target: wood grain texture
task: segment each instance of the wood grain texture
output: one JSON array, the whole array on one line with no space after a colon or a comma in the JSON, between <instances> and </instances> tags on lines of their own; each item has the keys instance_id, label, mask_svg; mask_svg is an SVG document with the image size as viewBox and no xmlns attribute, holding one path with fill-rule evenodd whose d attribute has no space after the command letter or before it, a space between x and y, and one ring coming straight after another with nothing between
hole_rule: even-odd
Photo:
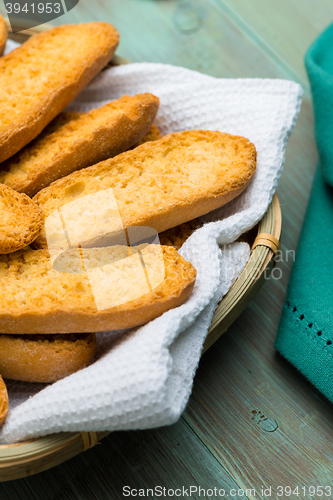
<instances>
[{"instance_id":1,"label":"wood grain texture","mask_svg":"<svg viewBox=\"0 0 333 500\"><path fill-rule=\"evenodd\" d=\"M183 3L176 0L122 0L121 4L115 0L88 2L88 0L81 0L79 4L65 16L55 19L51 24L58 25L63 23L90 22L94 20L103 20L113 23L120 33L120 43L116 53L134 62L159 62L182 66L215 76L224 77L253 77L286 78L286 72L273 62L264 50L260 47L212 0L207 0L193 3L199 4L187 13L180 7ZM198 18L192 30L184 30L188 25L187 19L193 16ZM247 54L243 54L245 45Z\"/></svg>"},{"instance_id":2,"label":"wood grain texture","mask_svg":"<svg viewBox=\"0 0 333 500\"><path fill-rule=\"evenodd\" d=\"M56 20L56 24L97 20L106 20L114 24L121 34L121 42L117 53L133 61L153 61L179 65L219 77L264 77L293 79L302 83L305 93L301 112L287 147L285 167L278 190L283 216L282 251L284 260L276 266L282 273L281 279L270 279L238 320L228 331L202 358L194 384L194 391L184 417L193 432L189 432L183 420L170 428L151 431L114 434L103 440L103 444L63 465L35 477L0 486L0 498L81 498L119 498L125 481L134 487L144 484L176 484L179 479L185 483L193 478L223 477L226 482L224 469L244 488L281 485L306 486L330 483L333 473L331 444L333 435L331 406L286 362L275 353L274 342L293 258L290 252L296 249L317 159L313 130L312 108L309 89L303 65L303 56L311 42L333 17L332 1L264 0L217 0L190 2L194 9L186 12L186 2L173 0L114 0L89 2L81 0L77 7L64 17ZM212 463L211 452L216 459Z\"/></svg>"}]
</instances>

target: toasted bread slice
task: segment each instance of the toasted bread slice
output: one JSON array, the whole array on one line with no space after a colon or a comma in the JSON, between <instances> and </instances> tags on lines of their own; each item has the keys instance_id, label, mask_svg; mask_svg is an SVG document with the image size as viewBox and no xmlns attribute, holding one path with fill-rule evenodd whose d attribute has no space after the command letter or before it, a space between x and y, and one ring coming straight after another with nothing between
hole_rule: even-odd
<instances>
[{"instance_id":1,"label":"toasted bread slice","mask_svg":"<svg viewBox=\"0 0 333 500\"><path fill-rule=\"evenodd\" d=\"M3 16L0 15L0 55L1 57L3 53L6 45L8 33L7 32L7 27L4 19Z\"/></svg>"},{"instance_id":2,"label":"toasted bread slice","mask_svg":"<svg viewBox=\"0 0 333 500\"><path fill-rule=\"evenodd\" d=\"M0 335L0 371L5 379L9 379L29 382L44 383L52 383L73 373L89 365L92 361L96 353L97 347L96 336L94 332L89 334L53 335ZM0 425L1 423L1 384L0 386Z\"/></svg>"},{"instance_id":3,"label":"toasted bread slice","mask_svg":"<svg viewBox=\"0 0 333 500\"><path fill-rule=\"evenodd\" d=\"M6 386L1 376L0 377L0 426L3 424L7 416L9 407L9 402L7 390Z\"/></svg>"},{"instance_id":4,"label":"toasted bread slice","mask_svg":"<svg viewBox=\"0 0 333 500\"><path fill-rule=\"evenodd\" d=\"M51 134L56 131L61 127L69 122L77 119L86 113L80 112L69 112L63 111L40 133L36 139L36 141L45 137L46 136ZM157 126L153 124L145 135L132 147L136 147L144 143L162 138L162 135Z\"/></svg>"},{"instance_id":5,"label":"toasted bread slice","mask_svg":"<svg viewBox=\"0 0 333 500\"><path fill-rule=\"evenodd\" d=\"M15 155L0 165L0 181L18 191L33 196L43 188L49 185L54 181L73 172L114 156L125 151L146 134L150 128L158 110L159 102L158 98L149 93L137 95L133 97L126 96L87 113L76 114L68 121L73 114L69 113L61 116L47 128L53 130L51 134L42 134L43 138L38 137Z\"/></svg>"},{"instance_id":6,"label":"toasted bread slice","mask_svg":"<svg viewBox=\"0 0 333 500\"><path fill-rule=\"evenodd\" d=\"M36 137L55 116L59 114L90 81L112 58L119 41L119 35L112 25L102 22L74 25L64 25L33 36L19 47L0 59L0 83L1 101L0 120L1 124L0 135L0 163L14 154Z\"/></svg>"},{"instance_id":7,"label":"toasted bread slice","mask_svg":"<svg viewBox=\"0 0 333 500\"><path fill-rule=\"evenodd\" d=\"M52 264L48 251L27 249L7 255L0 255L0 333L10 334L43 333L69 333L113 330L129 328L143 324L153 319L170 309L181 305L189 296L194 286L197 270L171 247L144 244L137 247L125 247L118 246L93 249L71 250L63 254Z\"/></svg>"},{"instance_id":8,"label":"toasted bread slice","mask_svg":"<svg viewBox=\"0 0 333 500\"><path fill-rule=\"evenodd\" d=\"M86 200L89 210L93 209L91 205L94 193L98 194L99 202L98 212L104 211L103 225L107 227L107 214L102 201L103 192L112 191L124 227L137 226L147 226L161 232L193 219L222 206L240 194L249 183L256 169L256 148L248 139L219 132L203 131L188 131L168 135L159 140L146 143L132 150L88 168L74 173L57 181L37 194L34 199L43 210L46 219L60 207L62 212L72 210L67 219L72 221L70 240L83 246L99 245L98 239L101 232L101 224L96 217L91 224L79 222L77 209L80 204L82 213L88 212L82 208ZM44 230L33 244L37 248L47 248L46 234ZM103 229L104 238L107 232Z\"/></svg>"},{"instance_id":9,"label":"toasted bread slice","mask_svg":"<svg viewBox=\"0 0 333 500\"><path fill-rule=\"evenodd\" d=\"M0 254L6 254L20 249L32 243L43 227L43 213L39 206L30 199L27 195L19 193L0 183Z\"/></svg>"}]
</instances>

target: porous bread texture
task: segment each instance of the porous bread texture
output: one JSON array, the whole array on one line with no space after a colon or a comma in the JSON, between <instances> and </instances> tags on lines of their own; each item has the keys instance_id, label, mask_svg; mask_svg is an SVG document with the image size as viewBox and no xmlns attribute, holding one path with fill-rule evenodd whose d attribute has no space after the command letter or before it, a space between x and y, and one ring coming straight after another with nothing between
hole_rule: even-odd
<instances>
[{"instance_id":1,"label":"porous bread texture","mask_svg":"<svg viewBox=\"0 0 333 500\"><path fill-rule=\"evenodd\" d=\"M62 116L50 127L52 133L48 134L42 133L43 137L38 137L15 155L0 165L0 181L18 191L33 196L43 188L49 185L54 181L80 169L114 156L128 149L149 130L158 110L159 99L151 94L145 93L132 97L124 96L88 113L73 114L69 113ZM73 115L73 119L65 120Z\"/></svg>"},{"instance_id":2,"label":"porous bread texture","mask_svg":"<svg viewBox=\"0 0 333 500\"><path fill-rule=\"evenodd\" d=\"M25 194L18 193L12 189L0 183L0 253L5 254L16 251L32 243L42 229L44 220L42 211L38 205Z\"/></svg>"},{"instance_id":3,"label":"porous bread texture","mask_svg":"<svg viewBox=\"0 0 333 500\"><path fill-rule=\"evenodd\" d=\"M6 45L8 33L7 34L7 29L5 21L3 17L3 16L0 15L0 55L1 57L3 53Z\"/></svg>"},{"instance_id":4,"label":"porous bread texture","mask_svg":"<svg viewBox=\"0 0 333 500\"><path fill-rule=\"evenodd\" d=\"M68 25L57 27L31 37L19 47L0 59L0 87L1 99L0 122L0 163L13 155L38 135L55 116L59 114L92 79L112 58L119 41L119 34L112 25L102 22L93 22L88 24Z\"/></svg>"},{"instance_id":5,"label":"porous bread texture","mask_svg":"<svg viewBox=\"0 0 333 500\"><path fill-rule=\"evenodd\" d=\"M160 245L166 245L174 247L177 250L179 250L185 242L193 233L195 231L199 228L199 223L197 219L187 222L175 227L161 233L159 235Z\"/></svg>"},{"instance_id":6,"label":"porous bread texture","mask_svg":"<svg viewBox=\"0 0 333 500\"><path fill-rule=\"evenodd\" d=\"M88 334L54 335L28 335L24 336L14 335L0 335L0 371L5 379L17 380L26 382L47 383L51 383L70 375L89 365L95 357L97 349L96 335L93 333ZM0 393L0 420L1 418L1 391Z\"/></svg>"},{"instance_id":7,"label":"porous bread texture","mask_svg":"<svg viewBox=\"0 0 333 500\"><path fill-rule=\"evenodd\" d=\"M27 249L9 255L0 255L0 333L9 334L44 333L68 333L115 330L134 327L148 322L170 309L181 305L188 297L193 289L196 276L196 269L171 247L145 245L130 249L130 257L128 247L110 247L81 250L82 254L73 249L67 252L52 266L48 251ZM110 294L119 298L123 292L125 302L107 309L98 310L92 288L90 270L97 274L104 271L105 267L100 266L106 266L106 281L112 285L109 289ZM134 277L132 289L138 297L126 303L126 294L121 289L121 281L127 281L139 259L143 263L141 279ZM147 290L147 276L153 279L160 276L160 254L164 266L162 280L156 288ZM101 280L101 297L108 299L108 293ZM108 270L111 263L114 269L113 281ZM134 295L130 293L129 298Z\"/></svg>"},{"instance_id":8,"label":"porous bread texture","mask_svg":"<svg viewBox=\"0 0 333 500\"><path fill-rule=\"evenodd\" d=\"M1 376L0 377L0 426L5 422L8 412L9 406L9 402L7 390L6 386Z\"/></svg>"},{"instance_id":9,"label":"porous bread texture","mask_svg":"<svg viewBox=\"0 0 333 500\"><path fill-rule=\"evenodd\" d=\"M56 116L42 131L31 144L38 140L40 140L56 131L61 127L71 121L73 122L80 117L84 113L80 112L69 112L63 111Z\"/></svg>"},{"instance_id":10,"label":"porous bread texture","mask_svg":"<svg viewBox=\"0 0 333 500\"><path fill-rule=\"evenodd\" d=\"M139 146L147 142L154 141L158 140L162 138L162 135L160 131L157 126L153 124L149 130L133 147L134 148Z\"/></svg>"},{"instance_id":11,"label":"porous bread texture","mask_svg":"<svg viewBox=\"0 0 333 500\"><path fill-rule=\"evenodd\" d=\"M193 219L220 207L240 194L249 183L256 169L256 150L254 145L246 138L219 132L205 131L187 131L170 134L157 141L149 142L116 157L74 173L57 181L37 194L34 199L43 210L46 218L56 210L73 201L111 188L116 201L123 226L147 226L161 232ZM47 248L47 243L44 229L33 245L37 248ZM84 247L84 231L91 239L94 228L83 227L81 243Z\"/></svg>"}]
</instances>

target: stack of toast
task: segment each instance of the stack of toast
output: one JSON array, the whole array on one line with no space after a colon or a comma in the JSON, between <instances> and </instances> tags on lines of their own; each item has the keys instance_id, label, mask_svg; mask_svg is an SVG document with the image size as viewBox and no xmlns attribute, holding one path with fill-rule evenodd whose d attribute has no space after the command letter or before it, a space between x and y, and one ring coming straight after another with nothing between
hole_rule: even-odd
<instances>
[{"instance_id":1,"label":"stack of toast","mask_svg":"<svg viewBox=\"0 0 333 500\"><path fill-rule=\"evenodd\" d=\"M126 96L86 113L70 113L62 111L112 58L119 40L118 32L108 23L95 22L86 24L58 27L32 37L20 47L0 59L0 87L2 94L0 141L0 263L0 374L7 379L51 383L88 365L96 355L96 338L93 332L136 327L152 320L171 308L181 305L193 291L197 270L176 251L198 227L197 218L225 204L240 194L250 182L256 167L256 149L248 139L226 133L198 130L178 132L164 137L153 123L159 108L159 98L149 93ZM4 420L8 407L8 397L0 376L0 425ZM6 43L0 22L0 51Z\"/></svg>"}]
</instances>

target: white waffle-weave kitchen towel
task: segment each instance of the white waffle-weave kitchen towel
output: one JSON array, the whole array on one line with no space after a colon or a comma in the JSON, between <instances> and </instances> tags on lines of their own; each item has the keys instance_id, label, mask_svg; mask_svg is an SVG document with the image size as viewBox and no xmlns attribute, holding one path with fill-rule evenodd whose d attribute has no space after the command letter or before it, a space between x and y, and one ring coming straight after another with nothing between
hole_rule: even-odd
<instances>
[{"instance_id":1,"label":"white waffle-weave kitchen towel","mask_svg":"<svg viewBox=\"0 0 333 500\"><path fill-rule=\"evenodd\" d=\"M257 171L251 183L243 194L226 206L201 218L204 225L187 240L180 253L196 267L198 273L195 289L188 301L178 308L169 311L147 325L130 332L114 332L99 334L99 347L97 359L93 365L63 380L48 386L9 382L11 409L0 439L8 443L61 431L92 431L151 428L173 423L178 419L185 407L189 397L202 346L216 305L243 269L249 257L249 247L244 243L233 243L239 235L252 227L262 218L272 199L283 167L286 144L300 109L302 92L300 85L290 81L261 79L218 79L181 68L160 64L136 63L110 69L101 73L69 106L70 110L89 111L125 94L133 95L142 92L151 92L160 98L160 109L155 122L163 134L190 129L218 130L247 137L256 145L258 156ZM226 245L221 253L218 244Z\"/></svg>"}]
</instances>

